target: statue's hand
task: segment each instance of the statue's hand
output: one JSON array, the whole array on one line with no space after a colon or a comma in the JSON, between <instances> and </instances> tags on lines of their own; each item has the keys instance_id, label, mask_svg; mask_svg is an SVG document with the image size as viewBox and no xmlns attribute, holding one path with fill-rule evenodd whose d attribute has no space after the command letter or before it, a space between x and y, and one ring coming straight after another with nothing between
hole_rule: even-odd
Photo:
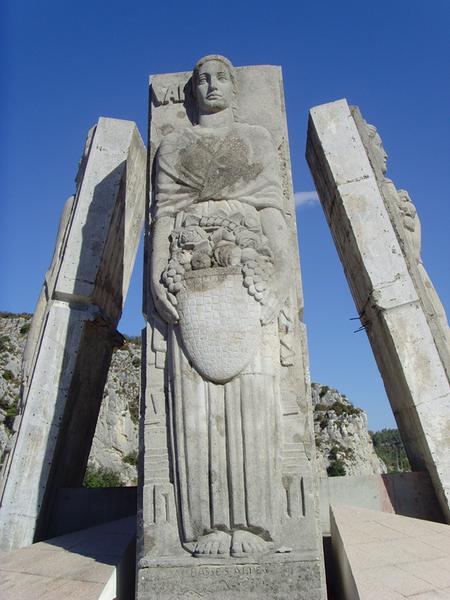
<instances>
[{"instance_id":1,"label":"statue's hand","mask_svg":"<svg viewBox=\"0 0 450 600\"><path fill-rule=\"evenodd\" d=\"M152 286L152 291L154 303L157 310L159 314L167 323L171 324L175 324L179 320L179 316L177 311L174 305L169 298L167 290L163 284L159 283L154 283Z\"/></svg>"}]
</instances>

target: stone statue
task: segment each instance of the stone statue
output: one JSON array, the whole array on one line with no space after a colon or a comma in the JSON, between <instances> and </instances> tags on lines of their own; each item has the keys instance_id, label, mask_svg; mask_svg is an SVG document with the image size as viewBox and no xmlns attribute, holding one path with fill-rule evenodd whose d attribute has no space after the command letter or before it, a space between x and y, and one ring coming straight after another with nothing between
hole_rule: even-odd
<instances>
[{"instance_id":1,"label":"stone statue","mask_svg":"<svg viewBox=\"0 0 450 600\"><path fill-rule=\"evenodd\" d=\"M149 210L146 230L144 308L147 324L143 341L143 398L141 407L137 545L138 559L137 587L139 599L221 598L254 596L262 600L299 597L306 590L311 600L325 597L317 489L314 478L314 441L305 325L302 321L303 298L298 260L294 202L280 68L273 66L233 67L229 60L216 54L199 59L193 71L151 76L149 147Z\"/></svg>"},{"instance_id":2,"label":"stone statue","mask_svg":"<svg viewBox=\"0 0 450 600\"><path fill-rule=\"evenodd\" d=\"M416 471L428 471L445 519L450 522L448 451L450 440L448 421L450 401L449 377L450 373L450 356L449 331L444 311L421 261L420 223L410 197L386 177L387 156L376 128L366 123L357 107L350 107L343 99L311 108L308 126L307 159L361 320L366 331L392 407L412 469Z\"/></svg>"},{"instance_id":3,"label":"stone statue","mask_svg":"<svg viewBox=\"0 0 450 600\"><path fill-rule=\"evenodd\" d=\"M357 107L352 107L351 110L379 185L399 243L402 250L417 292L434 337L437 348L448 375L450 377L450 331L445 310L426 270L423 264L421 256L421 224L415 207L407 191L396 188L392 180L386 177L388 157L376 127L366 122Z\"/></svg>"},{"instance_id":4,"label":"stone statue","mask_svg":"<svg viewBox=\"0 0 450 600\"><path fill-rule=\"evenodd\" d=\"M169 324L168 349L170 365L170 418L176 477L176 490L182 543L196 555L242 556L270 551L281 521L282 475L280 468L280 402L277 384L280 347L277 319L286 300L288 286L287 235L277 154L270 133L262 127L236 122L234 109L237 87L231 63L225 57L213 55L202 58L195 66L192 79L193 92L198 108L198 125L171 133L165 137L157 152L151 287L155 304L160 315Z\"/></svg>"}]
</instances>

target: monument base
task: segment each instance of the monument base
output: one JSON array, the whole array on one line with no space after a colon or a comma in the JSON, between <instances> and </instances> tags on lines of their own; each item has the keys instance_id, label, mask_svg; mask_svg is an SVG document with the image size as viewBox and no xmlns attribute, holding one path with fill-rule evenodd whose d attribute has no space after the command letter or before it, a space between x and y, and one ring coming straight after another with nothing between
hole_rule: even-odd
<instances>
[{"instance_id":1,"label":"monument base","mask_svg":"<svg viewBox=\"0 0 450 600\"><path fill-rule=\"evenodd\" d=\"M293 553L284 554L272 554L256 559L222 559L189 557L176 560L172 559L142 560L139 567L137 583L139 600L235 600L239 598L247 600L322 600L325 596L325 591L321 585L321 567L320 558L310 553Z\"/></svg>"}]
</instances>

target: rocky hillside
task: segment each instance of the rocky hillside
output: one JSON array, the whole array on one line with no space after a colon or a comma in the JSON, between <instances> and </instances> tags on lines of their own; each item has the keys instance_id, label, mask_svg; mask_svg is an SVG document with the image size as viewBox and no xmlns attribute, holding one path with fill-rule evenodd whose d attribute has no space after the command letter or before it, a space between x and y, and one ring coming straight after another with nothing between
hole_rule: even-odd
<instances>
[{"instance_id":1,"label":"rocky hillside","mask_svg":"<svg viewBox=\"0 0 450 600\"><path fill-rule=\"evenodd\" d=\"M102 402L100 413L94 437L89 460L90 473L99 471L107 476L112 471L119 476L123 485L137 485L137 479L136 465L137 461L140 384L141 349L140 340L136 338L125 338L125 342L122 347L114 351Z\"/></svg>"},{"instance_id":2,"label":"rocky hillside","mask_svg":"<svg viewBox=\"0 0 450 600\"><path fill-rule=\"evenodd\" d=\"M17 413L17 407L20 396L21 372L21 361L27 335L31 322L31 314L17 314L1 312L0 317L0 458L11 436L14 418Z\"/></svg>"},{"instance_id":3,"label":"rocky hillside","mask_svg":"<svg viewBox=\"0 0 450 600\"><path fill-rule=\"evenodd\" d=\"M346 397L335 389L321 384L312 383L312 398L314 410L314 422L318 469L320 474L332 476L372 474L384 473L387 469L375 452L368 430L367 415L363 410L354 406Z\"/></svg>"},{"instance_id":4,"label":"rocky hillside","mask_svg":"<svg viewBox=\"0 0 450 600\"><path fill-rule=\"evenodd\" d=\"M376 452L386 466L388 473L412 471L404 448L398 429L382 429L381 431L375 432L369 432Z\"/></svg>"},{"instance_id":5,"label":"rocky hillside","mask_svg":"<svg viewBox=\"0 0 450 600\"><path fill-rule=\"evenodd\" d=\"M102 405L91 451L86 481L87 485L100 485L103 481L110 484L135 485L137 456L140 383L140 339L126 337L123 346L115 350L103 397ZM312 391L318 466L320 474L333 476L378 473L385 471L384 464L377 458L368 431L366 414L360 409L353 406L346 397L333 388L313 383ZM20 373L21 359L31 316L0 313L0 452L2 452L10 437L20 391Z\"/></svg>"}]
</instances>

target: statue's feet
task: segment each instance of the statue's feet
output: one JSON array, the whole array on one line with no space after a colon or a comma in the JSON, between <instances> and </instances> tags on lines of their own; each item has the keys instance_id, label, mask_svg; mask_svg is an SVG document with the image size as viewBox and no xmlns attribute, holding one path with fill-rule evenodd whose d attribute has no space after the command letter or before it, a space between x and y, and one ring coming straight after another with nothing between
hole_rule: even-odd
<instances>
[{"instance_id":1,"label":"statue's feet","mask_svg":"<svg viewBox=\"0 0 450 600\"><path fill-rule=\"evenodd\" d=\"M222 531L215 531L200 537L196 543L193 552L194 556L204 556L227 557L230 555L231 535Z\"/></svg>"},{"instance_id":2,"label":"statue's feet","mask_svg":"<svg viewBox=\"0 0 450 600\"><path fill-rule=\"evenodd\" d=\"M272 549L273 544L264 540L259 536L248 531L244 530L238 530L233 533L231 547L231 556L238 558L253 555L260 555L268 552Z\"/></svg>"}]
</instances>

